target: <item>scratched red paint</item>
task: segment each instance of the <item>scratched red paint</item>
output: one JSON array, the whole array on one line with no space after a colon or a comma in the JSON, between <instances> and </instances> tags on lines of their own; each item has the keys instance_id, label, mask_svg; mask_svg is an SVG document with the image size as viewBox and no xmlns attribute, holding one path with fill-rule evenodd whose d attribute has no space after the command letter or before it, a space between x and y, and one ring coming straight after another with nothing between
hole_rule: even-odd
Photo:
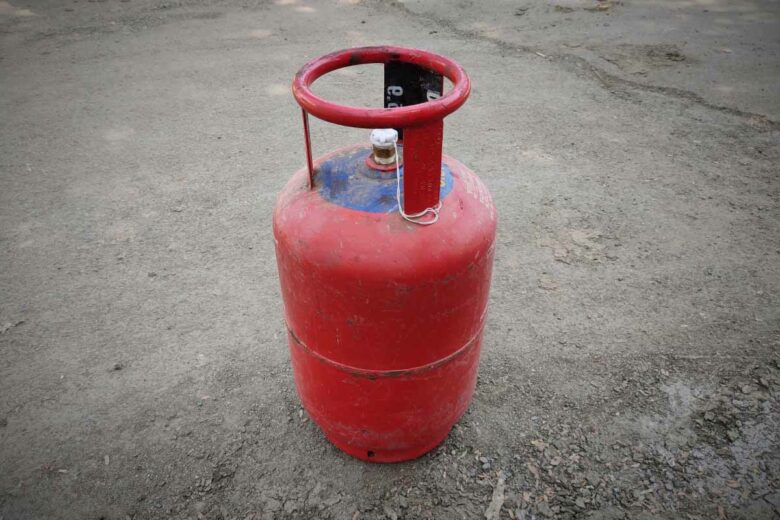
<instances>
[{"instance_id":1,"label":"scratched red paint","mask_svg":"<svg viewBox=\"0 0 780 520\"><path fill-rule=\"evenodd\" d=\"M436 156L436 178L425 178L433 168L417 179L409 160L409 143L406 139L405 176L413 179L405 189L426 189L438 197L440 159L450 168L454 187L443 202L438 223L423 227L403 220L397 212L381 213L364 212L336 205L321 196L317 183L310 189L308 168L298 171L280 193L274 215L274 237L295 383L303 405L331 442L354 457L375 462L391 462L415 458L439 445L468 406L475 385L490 286L496 227L496 212L486 188L477 177L460 162L441 154L441 137L420 135L417 147L429 141L437 150L422 150L428 162ZM366 53L359 50L341 51L336 60L341 66L365 62ZM404 59L409 53L404 49L371 48L371 59L394 53ZM461 68L440 57L426 57L426 63L436 62L443 72ZM425 121L435 127L450 110ZM422 112L430 103L415 106L415 115ZM324 157L314 162L315 174ZM460 107L462 101L446 107Z\"/></svg>"}]
</instances>

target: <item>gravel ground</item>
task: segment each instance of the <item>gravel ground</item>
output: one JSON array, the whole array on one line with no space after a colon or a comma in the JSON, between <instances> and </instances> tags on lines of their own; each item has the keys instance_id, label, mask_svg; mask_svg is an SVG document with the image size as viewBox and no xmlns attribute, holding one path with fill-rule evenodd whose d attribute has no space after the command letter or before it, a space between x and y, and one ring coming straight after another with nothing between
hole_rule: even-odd
<instances>
[{"instance_id":1,"label":"gravel ground","mask_svg":"<svg viewBox=\"0 0 780 520\"><path fill-rule=\"evenodd\" d=\"M780 7L772 1L707 1L400 2L16 0L0 2L0 512L2 520L37 518L114 519L547 519L760 519L780 516L780 462L778 436L780 377L780 227L778 166ZM442 446L415 462L376 466L352 460L329 445L299 406L290 371L269 221L276 192L303 162L299 114L288 90L293 74L309 58L339 48L380 43L423 47L453 57L471 73L474 89L470 101L446 122L445 150L477 171L493 194L500 218L496 262L480 375L472 406ZM317 86L319 93L337 101L379 105L382 74L372 66L336 73ZM316 154L366 137L365 132L313 124Z\"/></svg>"}]
</instances>

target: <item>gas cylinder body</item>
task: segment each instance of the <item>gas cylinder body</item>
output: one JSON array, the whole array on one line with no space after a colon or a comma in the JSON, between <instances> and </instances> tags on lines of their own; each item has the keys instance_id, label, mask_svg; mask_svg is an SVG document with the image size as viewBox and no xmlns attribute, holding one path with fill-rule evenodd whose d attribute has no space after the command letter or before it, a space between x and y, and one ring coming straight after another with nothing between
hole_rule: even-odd
<instances>
[{"instance_id":1,"label":"gas cylinder body","mask_svg":"<svg viewBox=\"0 0 780 520\"><path fill-rule=\"evenodd\" d=\"M439 445L468 406L475 386L490 285L497 217L488 191L474 173L455 159L440 155L436 195L441 204L435 224L425 226L401 217L397 197L396 173L404 180L404 169L415 165L400 162L404 146L399 147L397 171L372 168L372 147L357 144L326 155L294 175L280 193L274 213L274 237L294 379L303 406L333 445L358 458L375 462L393 462L415 458Z\"/></svg>"}]
</instances>

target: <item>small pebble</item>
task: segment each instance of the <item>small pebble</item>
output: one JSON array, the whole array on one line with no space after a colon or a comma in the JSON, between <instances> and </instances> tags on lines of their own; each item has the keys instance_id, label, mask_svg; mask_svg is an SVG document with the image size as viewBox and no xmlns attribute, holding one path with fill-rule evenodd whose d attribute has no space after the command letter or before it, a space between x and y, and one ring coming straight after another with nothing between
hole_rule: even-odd
<instances>
[{"instance_id":1,"label":"small pebble","mask_svg":"<svg viewBox=\"0 0 780 520\"><path fill-rule=\"evenodd\" d=\"M542 515L546 517L551 518L554 516L554 513L550 507L547 503L548 502L540 502L536 507L538 512Z\"/></svg>"}]
</instances>

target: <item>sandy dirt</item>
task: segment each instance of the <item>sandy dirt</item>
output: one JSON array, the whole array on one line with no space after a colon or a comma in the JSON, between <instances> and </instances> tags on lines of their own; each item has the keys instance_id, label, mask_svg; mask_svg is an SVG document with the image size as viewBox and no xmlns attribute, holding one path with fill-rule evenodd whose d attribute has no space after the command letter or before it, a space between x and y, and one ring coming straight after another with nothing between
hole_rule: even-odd
<instances>
[{"instance_id":1,"label":"sandy dirt","mask_svg":"<svg viewBox=\"0 0 780 520\"><path fill-rule=\"evenodd\" d=\"M130 0L0 1L0 519L472 519L764 519L780 515L780 356L780 227L778 166L780 7L772 1L456 1L360 2ZM350 459L328 444L300 407L292 381L271 234L271 213L276 193L304 161L299 113L288 88L294 74L309 58L338 48L391 42L434 50L460 61L473 78L473 93L468 103L447 121L444 150L476 170L492 192L500 216L496 263L478 387L470 409L442 446L416 462L377 466ZM316 91L337 101L377 106L381 99L381 71L373 66L333 73ZM312 128L316 154L366 138L365 133L317 123Z\"/></svg>"}]
</instances>

